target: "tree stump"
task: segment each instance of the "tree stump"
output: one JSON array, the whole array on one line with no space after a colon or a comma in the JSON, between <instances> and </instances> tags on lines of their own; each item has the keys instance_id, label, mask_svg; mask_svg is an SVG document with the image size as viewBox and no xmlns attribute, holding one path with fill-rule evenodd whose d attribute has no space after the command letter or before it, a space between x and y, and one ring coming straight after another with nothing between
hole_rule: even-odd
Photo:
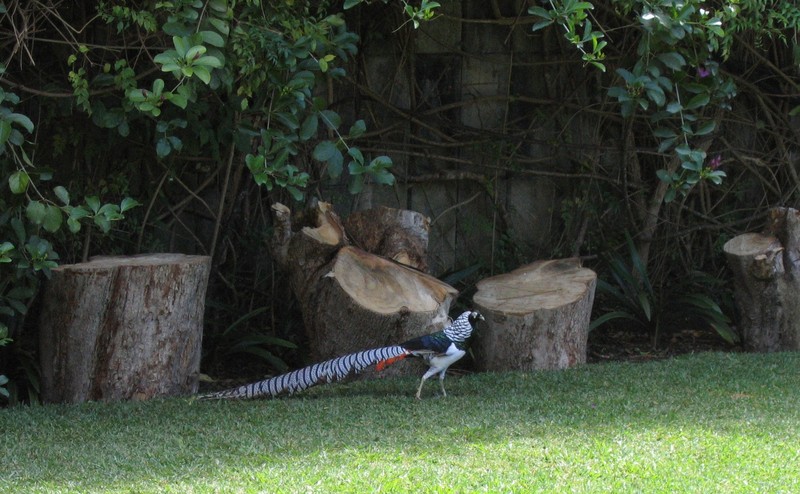
<instances>
[{"instance_id":1,"label":"tree stump","mask_svg":"<svg viewBox=\"0 0 800 494\"><path fill-rule=\"evenodd\" d=\"M416 269L350 245L350 235L328 203L320 202L293 222L289 209L279 203L273 206L276 227L271 249L277 263L289 273L293 292L299 301L313 360L320 361L371 348L396 344L419 335L439 330L447 324L449 307L457 292L454 288ZM418 238L407 239L400 233L409 229L366 226L379 224L363 218L357 221L360 238L370 237L369 246L381 246L384 252L399 252L404 249L391 246L416 245L413 258L423 259L426 255ZM408 374L415 366L407 364L389 367L389 374ZM416 217L410 214L399 214L392 217Z\"/></svg>"},{"instance_id":2,"label":"tree stump","mask_svg":"<svg viewBox=\"0 0 800 494\"><path fill-rule=\"evenodd\" d=\"M478 292L473 297L474 306L487 318L484 328L476 332L474 347L478 368L490 371L548 369L561 369L585 363L589 325L596 282L595 271L581 267L579 259L537 261L508 273L482 280L477 285Z\"/></svg>"},{"instance_id":3,"label":"tree stump","mask_svg":"<svg viewBox=\"0 0 800 494\"><path fill-rule=\"evenodd\" d=\"M90 262L57 267L44 287L39 325L41 374L41 393L43 401L75 403L90 400L114 401L147 399L157 396L193 394L197 389L201 347L205 295L210 269L210 257L173 254L153 254L149 255L93 258Z\"/></svg>"},{"instance_id":4,"label":"tree stump","mask_svg":"<svg viewBox=\"0 0 800 494\"><path fill-rule=\"evenodd\" d=\"M744 348L749 351L768 352L791 350L800 350L800 212L792 208L781 207L770 210L768 225L763 233L749 233L737 236L727 242L723 247L729 266L734 274L734 292L739 318L739 328Z\"/></svg>"},{"instance_id":5,"label":"tree stump","mask_svg":"<svg viewBox=\"0 0 800 494\"><path fill-rule=\"evenodd\" d=\"M354 212L345 221L345 226L348 236L355 245L369 252L415 268L424 272L428 271L427 256L427 251L430 227L430 219L418 212L384 207Z\"/></svg>"}]
</instances>

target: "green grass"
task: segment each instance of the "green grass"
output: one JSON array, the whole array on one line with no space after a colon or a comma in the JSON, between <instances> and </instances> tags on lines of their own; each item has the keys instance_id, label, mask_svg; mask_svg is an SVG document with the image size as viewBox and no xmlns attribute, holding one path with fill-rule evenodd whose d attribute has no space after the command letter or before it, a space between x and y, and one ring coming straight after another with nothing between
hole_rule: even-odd
<instances>
[{"instance_id":1,"label":"green grass","mask_svg":"<svg viewBox=\"0 0 800 494\"><path fill-rule=\"evenodd\" d=\"M181 399L133 403L30 407L0 410L0 493L119 492L538 492L800 492L800 354L747 355L735 354L702 354L658 363L593 365L561 372L482 374L448 378L448 398L432 398L436 385L430 384L424 401L414 401L415 379L398 379L325 386L292 398L249 402L197 402Z\"/></svg>"}]
</instances>

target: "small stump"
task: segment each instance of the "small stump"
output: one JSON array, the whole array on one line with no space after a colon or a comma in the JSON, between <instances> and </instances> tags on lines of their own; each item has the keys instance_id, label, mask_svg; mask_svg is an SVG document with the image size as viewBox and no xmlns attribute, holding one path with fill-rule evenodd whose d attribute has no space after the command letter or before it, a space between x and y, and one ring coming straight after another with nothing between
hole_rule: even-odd
<instances>
[{"instance_id":1,"label":"small stump","mask_svg":"<svg viewBox=\"0 0 800 494\"><path fill-rule=\"evenodd\" d=\"M128 257L98 257L86 263L59 266L44 287L39 325L41 369L42 373L41 394L43 401L75 403L90 400L110 401L151 398L157 396L192 394L196 392L199 369L205 296L210 268L210 257L173 254L154 254Z\"/></svg>"},{"instance_id":2,"label":"small stump","mask_svg":"<svg viewBox=\"0 0 800 494\"><path fill-rule=\"evenodd\" d=\"M474 346L478 366L483 370L494 371L548 369L561 369L585 363L588 332L596 282L596 272L581 266L578 259L539 261L508 273L482 280L477 285L478 290L473 299L475 306L486 317L486 324L478 329Z\"/></svg>"},{"instance_id":3,"label":"small stump","mask_svg":"<svg viewBox=\"0 0 800 494\"><path fill-rule=\"evenodd\" d=\"M800 212L794 209L781 207L770 210L769 221L763 233L747 233L730 239L723 247L729 266L734 276L734 292L739 318L739 328L744 348L749 351L766 352L800 350Z\"/></svg>"}]
</instances>

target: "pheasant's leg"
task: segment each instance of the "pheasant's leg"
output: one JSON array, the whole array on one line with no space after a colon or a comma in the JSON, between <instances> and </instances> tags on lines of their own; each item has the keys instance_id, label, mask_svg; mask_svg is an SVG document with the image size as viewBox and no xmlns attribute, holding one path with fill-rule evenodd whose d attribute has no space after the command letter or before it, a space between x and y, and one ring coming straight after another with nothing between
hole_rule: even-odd
<instances>
[{"instance_id":1,"label":"pheasant's leg","mask_svg":"<svg viewBox=\"0 0 800 494\"><path fill-rule=\"evenodd\" d=\"M427 374L422 377L422 378L416 394L416 399L420 400L421 398L421 393L425 380L428 378Z\"/></svg>"},{"instance_id":2,"label":"pheasant's leg","mask_svg":"<svg viewBox=\"0 0 800 494\"><path fill-rule=\"evenodd\" d=\"M446 397L447 395L443 384L445 375L445 371L442 371L439 375L439 381L442 394L443 397Z\"/></svg>"}]
</instances>

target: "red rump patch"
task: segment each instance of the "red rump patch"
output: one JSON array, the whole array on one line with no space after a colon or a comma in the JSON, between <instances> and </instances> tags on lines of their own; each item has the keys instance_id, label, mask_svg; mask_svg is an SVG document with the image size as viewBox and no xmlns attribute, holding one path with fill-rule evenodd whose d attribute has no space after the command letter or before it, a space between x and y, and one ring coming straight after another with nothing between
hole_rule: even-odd
<instances>
[{"instance_id":1,"label":"red rump patch","mask_svg":"<svg viewBox=\"0 0 800 494\"><path fill-rule=\"evenodd\" d=\"M376 364L376 370L381 371L388 366L407 357L408 354L402 354L398 356L393 357L380 361Z\"/></svg>"}]
</instances>

